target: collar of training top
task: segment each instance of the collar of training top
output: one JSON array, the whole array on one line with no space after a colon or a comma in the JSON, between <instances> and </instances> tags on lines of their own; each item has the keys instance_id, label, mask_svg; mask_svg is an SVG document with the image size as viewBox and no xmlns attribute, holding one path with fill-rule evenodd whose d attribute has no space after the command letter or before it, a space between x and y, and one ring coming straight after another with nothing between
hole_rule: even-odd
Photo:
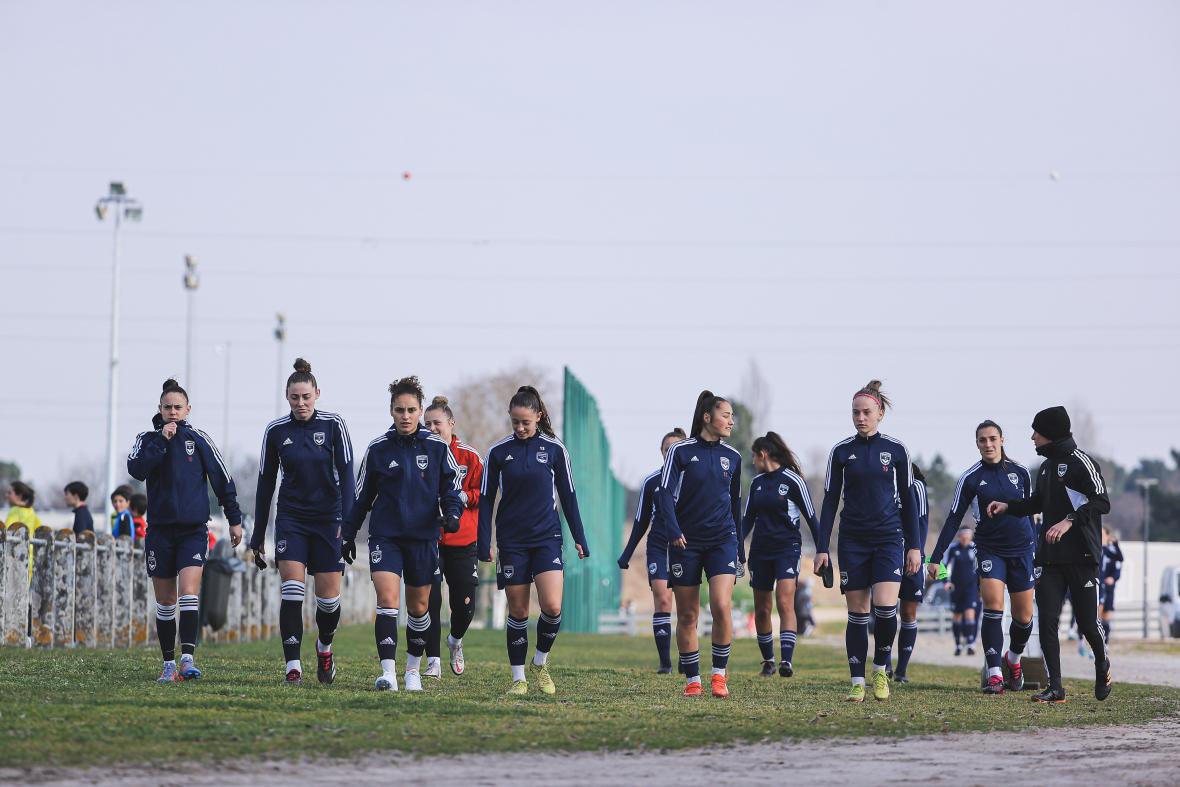
<instances>
[{"instance_id":1,"label":"collar of training top","mask_svg":"<svg viewBox=\"0 0 1180 787\"><path fill-rule=\"evenodd\" d=\"M698 435L696 438L699 444L709 447L714 447L719 446L721 442L720 437L718 440L714 441L707 440L702 437Z\"/></svg>"},{"instance_id":2,"label":"collar of training top","mask_svg":"<svg viewBox=\"0 0 1180 787\"><path fill-rule=\"evenodd\" d=\"M858 432L856 434L856 438L862 442L868 443L880 435L879 430L870 435L866 436L862 435Z\"/></svg>"},{"instance_id":3,"label":"collar of training top","mask_svg":"<svg viewBox=\"0 0 1180 787\"><path fill-rule=\"evenodd\" d=\"M421 438L423 429L420 427L412 433L407 435L401 434L397 429L396 424L393 424L387 432L387 434L391 440L400 442L403 445L409 445L414 443Z\"/></svg>"},{"instance_id":4,"label":"collar of training top","mask_svg":"<svg viewBox=\"0 0 1180 787\"><path fill-rule=\"evenodd\" d=\"M1036 448L1036 453L1047 458L1051 457L1067 455L1076 449L1077 445L1073 437L1069 436Z\"/></svg>"},{"instance_id":5,"label":"collar of training top","mask_svg":"<svg viewBox=\"0 0 1180 787\"><path fill-rule=\"evenodd\" d=\"M291 415L291 422L303 426L308 426L317 419L319 415L318 410L313 409L313 411L306 421L301 420L295 417L293 413Z\"/></svg>"},{"instance_id":6,"label":"collar of training top","mask_svg":"<svg viewBox=\"0 0 1180 787\"><path fill-rule=\"evenodd\" d=\"M154 429L159 430L164 426L165 422L160 414L156 413L153 417L152 422ZM179 428L182 427L188 427L188 423L187 420L182 420L175 422Z\"/></svg>"}]
</instances>

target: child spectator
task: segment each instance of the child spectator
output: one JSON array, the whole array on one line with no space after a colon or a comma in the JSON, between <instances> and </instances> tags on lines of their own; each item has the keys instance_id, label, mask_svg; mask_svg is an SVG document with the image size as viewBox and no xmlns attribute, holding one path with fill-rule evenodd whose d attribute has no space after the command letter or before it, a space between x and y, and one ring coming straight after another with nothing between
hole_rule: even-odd
<instances>
[{"instance_id":1,"label":"child spectator","mask_svg":"<svg viewBox=\"0 0 1180 787\"><path fill-rule=\"evenodd\" d=\"M73 529L77 539L85 532L94 530L92 515L87 505L89 490L85 484L79 481L72 481L64 487L64 496L66 504L74 513Z\"/></svg>"},{"instance_id":2,"label":"child spectator","mask_svg":"<svg viewBox=\"0 0 1180 787\"><path fill-rule=\"evenodd\" d=\"M18 523L26 526L30 539L41 523L33 508L35 500L35 492L28 484L18 480L12 482L7 492L6 498L10 508L4 523L6 527ZM33 567L33 547L30 542L28 549L29 553L28 566L28 576L31 583Z\"/></svg>"},{"instance_id":3,"label":"child spectator","mask_svg":"<svg viewBox=\"0 0 1180 787\"><path fill-rule=\"evenodd\" d=\"M147 498L145 494L137 493L130 498L130 508L134 525L135 533L135 539L139 541L145 538L147 527L146 517L147 505Z\"/></svg>"},{"instance_id":4,"label":"child spectator","mask_svg":"<svg viewBox=\"0 0 1180 787\"><path fill-rule=\"evenodd\" d=\"M135 526L130 508L130 501L133 495L131 487L126 485L121 485L115 489L110 498L115 511L112 517L111 528L112 537L117 537L125 535L135 538Z\"/></svg>"}]
</instances>

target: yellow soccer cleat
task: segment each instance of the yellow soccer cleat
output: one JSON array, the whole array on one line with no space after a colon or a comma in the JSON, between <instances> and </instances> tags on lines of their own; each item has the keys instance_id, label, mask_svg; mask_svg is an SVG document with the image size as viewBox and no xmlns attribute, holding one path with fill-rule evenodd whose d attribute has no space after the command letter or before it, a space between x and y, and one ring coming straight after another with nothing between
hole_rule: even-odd
<instances>
[{"instance_id":1,"label":"yellow soccer cleat","mask_svg":"<svg viewBox=\"0 0 1180 787\"><path fill-rule=\"evenodd\" d=\"M556 692L556 686L549 672L547 664L536 665L535 663L530 663L530 670L536 678L541 691L545 694L553 696Z\"/></svg>"},{"instance_id":2,"label":"yellow soccer cleat","mask_svg":"<svg viewBox=\"0 0 1180 787\"><path fill-rule=\"evenodd\" d=\"M509 696L522 696L527 695L528 689L528 682L525 680L514 680L511 687L505 694Z\"/></svg>"},{"instance_id":3,"label":"yellow soccer cleat","mask_svg":"<svg viewBox=\"0 0 1180 787\"><path fill-rule=\"evenodd\" d=\"M873 670L873 694L876 700L887 700L890 696L889 679L886 673L882 670Z\"/></svg>"},{"instance_id":4,"label":"yellow soccer cleat","mask_svg":"<svg viewBox=\"0 0 1180 787\"><path fill-rule=\"evenodd\" d=\"M863 702L865 698L865 685L862 683L857 683L852 685L851 689L845 700L851 702Z\"/></svg>"}]
</instances>

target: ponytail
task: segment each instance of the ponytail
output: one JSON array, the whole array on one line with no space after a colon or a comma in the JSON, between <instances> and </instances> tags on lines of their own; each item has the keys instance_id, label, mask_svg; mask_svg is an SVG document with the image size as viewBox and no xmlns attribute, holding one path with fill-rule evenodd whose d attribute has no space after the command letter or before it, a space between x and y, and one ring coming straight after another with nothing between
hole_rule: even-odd
<instances>
[{"instance_id":1,"label":"ponytail","mask_svg":"<svg viewBox=\"0 0 1180 787\"><path fill-rule=\"evenodd\" d=\"M704 427L704 414L711 413L719 405L723 403L729 403L729 401L723 397L717 396L707 389L702 391L698 397L691 423L690 434L694 437L699 436Z\"/></svg>"},{"instance_id":2,"label":"ponytail","mask_svg":"<svg viewBox=\"0 0 1180 787\"><path fill-rule=\"evenodd\" d=\"M665 434L661 440L661 444L670 438L675 438L679 441L680 440L686 439L687 435L683 429L679 427L672 428L672 430Z\"/></svg>"},{"instance_id":3,"label":"ponytail","mask_svg":"<svg viewBox=\"0 0 1180 787\"><path fill-rule=\"evenodd\" d=\"M853 399L862 396L868 397L876 401L883 412L892 405L891 400L881 391L882 385L881 380L873 379L855 393Z\"/></svg>"},{"instance_id":4,"label":"ponytail","mask_svg":"<svg viewBox=\"0 0 1180 787\"><path fill-rule=\"evenodd\" d=\"M773 431L768 431L765 436L756 438L751 447L752 452L761 452L765 451L770 458L781 466L802 477L802 472L797 457L789 448L781 436Z\"/></svg>"},{"instance_id":5,"label":"ponytail","mask_svg":"<svg viewBox=\"0 0 1180 787\"><path fill-rule=\"evenodd\" d=\"M926 479L925 475L917 463L911 463L911 474L914 479L923 483L926 483Z\"/></svg>"},{"instance_id":6,"label":"ponytail","mask_svg":"<svg viewBox=\"0 0 1180 787\"><path fill-rule=\"evenodd\" d=\"M551 438L556 438L547 409L544 404L539 393L535 387L525 385L520 387L510 400L509 410L518 407L523 407L531 410L538 414L538 431Z\"/></svg>"}]
</instances>

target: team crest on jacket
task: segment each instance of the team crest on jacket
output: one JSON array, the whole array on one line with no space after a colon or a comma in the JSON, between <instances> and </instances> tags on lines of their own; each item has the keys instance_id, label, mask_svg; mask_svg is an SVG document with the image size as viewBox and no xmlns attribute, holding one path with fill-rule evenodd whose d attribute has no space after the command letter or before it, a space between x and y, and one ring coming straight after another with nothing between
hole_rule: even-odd
<instances>
[{"instance_id":1,"label":"team crest on jacket","mask_svg":"<svg viewBox=\"0 0 1180 787\"><path fill-rule=\"evenodd\" d=\"M892 459L891 453L887 452L881 452L879 457L881 464L886 466L889 465Z\"/></svg>"},{"instance_id":2,"label":"team crest on jacket","mask_svg":"<svg viewBox=\"0 0 1180 787\"><path fill-rule=\"evenodd\" d=\"M193 456L195 452L195 441L191 440L185 440L185 450L188 456Z\"/></svg>"},{"instance_id":3,"label":"team crest on jacket","mask_svg":"<svg viewBox=\"0 0 1180 787\"><path fill-rule=\"evenodd\" d=\"M548 454L543 450L539 450L536 454L536 459L539 463L544 464L548 464Z\"/></svg>"},{"instance_id":4,"label":"team crest on jacket","mask_svg":"<svg viewBox=\"0 0 1180 787\"><path fill-rule=\"evenodd\" d=\"M778 492L780 496L785 496L789 493L789 488L787 484L780 484L778 488Z\"/></svg>"},{"instance_id":5,"label":"team crest on jacket","mask_svg":"<svg viewBox=\"0 0 1180 787\"><path fill-rule=\"evenodd\" d=\"M287 548L287 540L281 540L276 543L276 551L279 553L284 553Z\"/></svg>"},{"instance_id":6,"label":"team crest on jacket","mask_svg":"<svg viewBox=\"0 0 1180 787\"><path fill-rule=\"evenodd\" d=\"M326 432L314 432L313 435L313 440L315 444L319 446L323 446L325 442L326 438Z\"/></svg>"},{"instance_id":7,"label":"team crest on jacket","mask_svg":"<svg viewBox=\"0 0 1180 787\"><path fill-rule=\"evenodd\" d=\"M1019 482L1019 478L1018 474L1014 473L1009 473L1007 477L1013 485L1018 487L1020 486Z\"/></svg>"},{"instance_id":8,"label":"team crest on jacket","mask_svg":"<svg viewBox=\"0 0 1180 787\"><path fill-rule=\"evenodd\" d=\"M1063 478L1066 473L1068 468L1067 464L1062 463L1057 465L1057 473L1059 478Z\"/></svg>"},{"instance_id":9,"label":"team crest on jacket","mask_svg":"<svg viewBox=\"0 0 1180 787\"><path fill-rule=\"evenodd\" d=\"M380 545L371 551L370 556L371 564L376 565L381 561L382 557L382 551Z\"/></svg>"},{"instance_id":10,"label":"team crest on jacket","mask_svg":"<svg viewBox=\"0 0 1180 787\"><path fill-rule=\"evenodd\" d=\"M731 463L729 457L720 457L720 462L721 468L725 471L729 471Z\"/></svg>"},{"instance_id":11,"label":"team crest on jacket","mask_svg":"<svg viewBox=\"0 0 1180 787\"><path fill-rule=\"evenodd\" d=\"M429 459L427 455L416 455L416 461L417 467L421 470L425 470L428 466Z\"/></svg>"}]
</instances>

